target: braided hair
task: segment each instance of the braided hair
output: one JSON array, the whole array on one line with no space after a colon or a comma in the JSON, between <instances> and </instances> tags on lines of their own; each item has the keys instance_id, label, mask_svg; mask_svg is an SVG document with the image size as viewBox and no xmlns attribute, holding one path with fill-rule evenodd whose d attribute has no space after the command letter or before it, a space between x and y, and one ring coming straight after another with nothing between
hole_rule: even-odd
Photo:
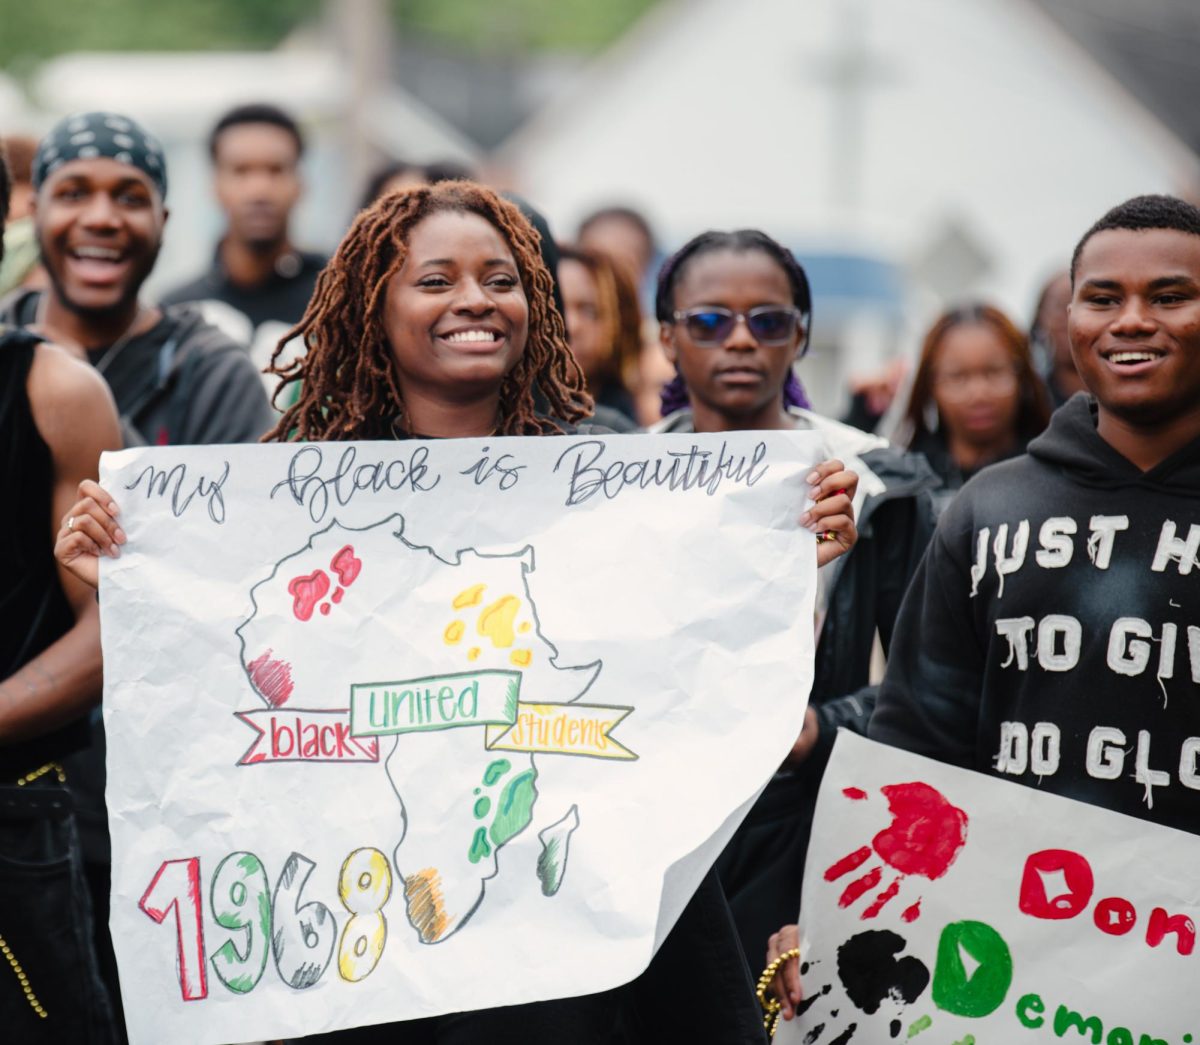
<instances>
[{"instance_id":1,"label":"braided hair","mask_svg":"<svg viewBox=\"0 0 1200 1045\"><path fill-rule=\"evenodd\" d=\"M812 304L810 288L806 273L790 251L762 231L754 229L740 229L730 232L710 230L693 238L665 262L659 272L655 302L656 317L661 324L673 324L675 308L674 296L677 283L690 262L701 255L721 251L744 252L759 251L766 254L779 265L788 278L794 304L803 314L804 332L799 358L806 354L809 344ZM663 417L690 405L686 383L677 368L675 377L664 386L660 393ZM782 392L785 407L811 408L811 404L793 370L789 368Z\"/></svg>"},{"instance_id":2,"label":"braided hair","mask_svg":"<svg viewBox=\"0 0 1200 1045\"><path fill-rule=\"evenodd\" d=\"M266 371L281 377L275 398L291 383L301 382L300 396L265 437L264 441L380 439L411 432L393 355L382 323L388 284L405 262L410 231L425 217L444 211L478 214L499 230L513 254L528 303L530 329L523 354L501 383L498 435L550 434L564 431L560 422L573 423L591 415L593 407L582 372L567 346L564 323L553 304L551 276L541 258L538 234L516 207L482 186L462 180L388 194L360 213L319 278L302 320L280 340ZM301 336L308 353L288 363L279 361L287 341Z\"/></svg>"}]
</instances>

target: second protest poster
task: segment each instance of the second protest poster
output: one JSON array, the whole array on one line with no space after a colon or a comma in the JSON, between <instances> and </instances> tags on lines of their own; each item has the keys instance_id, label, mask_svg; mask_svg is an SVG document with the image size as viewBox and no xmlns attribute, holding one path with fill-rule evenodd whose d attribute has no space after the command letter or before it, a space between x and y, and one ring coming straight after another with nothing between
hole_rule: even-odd
<instances>
[{"instance_id":1,"label":"second protest poster","mask_svg":"<svg viewBox=\"0 0 1200 1045\"><path fill-rule=\"evenodd\" d=\"M890 748L842 731L824 778L805 873L800 939L804 996L795 1019L780 1023L775 1045L874 1045L894 1041L926 1045L1035 1045L1060 1039L1102 1045L1187 1045L1200 1039L1200 1005L1195 1002L1197 890L1200 838Z\"/></svg>"}]
</instances>

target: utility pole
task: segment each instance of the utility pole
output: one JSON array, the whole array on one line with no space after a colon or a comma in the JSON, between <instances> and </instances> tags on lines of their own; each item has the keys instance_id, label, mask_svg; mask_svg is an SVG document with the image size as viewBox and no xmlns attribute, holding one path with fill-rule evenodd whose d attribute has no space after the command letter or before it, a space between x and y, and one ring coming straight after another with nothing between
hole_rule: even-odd
<instances>
[{"instance_id":1,"label":"utility pole","mask_svg":"<svg viewBox=\"0 0 1200 1045\"><path fill-rule=\"evenodd\" d=\"M884 67L869 54L865 46L869 0L830 0L835 24L832 50L807 61L812 67L804 71L806 75L826 85L831 91L831 134L829 144L830 205L851 220L857 217L862 200L863 158L868 90L886 81Z\"/></svg>"},{"instance_id":2,"label":"utility pole","mask_svg":"<svg viewBox=\"0 0 1200 1045\"><path fill-rule=\"evenodd\" d=\"M388 85L393 28L386 10L386 0L327 0L326 13L334 32L338 51L347 73L348 87L342 134L347 167L346 175L355 192L364 184L374 168L376 157L367 120L370 104Z\"/></svg>"}]
</instances>

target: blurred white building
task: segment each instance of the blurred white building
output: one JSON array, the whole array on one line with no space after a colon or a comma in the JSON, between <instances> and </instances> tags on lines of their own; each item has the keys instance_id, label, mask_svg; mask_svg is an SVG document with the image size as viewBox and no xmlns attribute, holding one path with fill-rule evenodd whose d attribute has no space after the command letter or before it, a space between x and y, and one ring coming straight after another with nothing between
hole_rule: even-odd
<instances>
[{"instance_id":1,"label":"blurred white building","mask_svg":"<svg viewBox=\"0 0 1200 1045\"><path fill-rule=\"evenodd\" d=\"M810 267L816 299L817 339L804 375L827 410L847 375L915 345L917 332L942 303L982 294L1025 322L1039 282L1067 261L1077 239L1108 207L1138 192L1187 191L1197 185L1198 159L1031 2L1019 0L665 0L568 90L505 143L498 159L524 193L547 213L561 236L595 205L622 202L645 210L668 249L704 228L756 225L788 243Z\"/></svg>"}]
</instances>

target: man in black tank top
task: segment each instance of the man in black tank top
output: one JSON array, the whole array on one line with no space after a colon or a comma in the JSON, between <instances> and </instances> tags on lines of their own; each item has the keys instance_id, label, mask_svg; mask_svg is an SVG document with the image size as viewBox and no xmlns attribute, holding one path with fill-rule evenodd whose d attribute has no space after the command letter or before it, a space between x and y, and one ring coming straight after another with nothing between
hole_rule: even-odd
<instances>
[{"instance_id":1,"label":"man in black tank top","mask_svg":"<svg viewBox=\"0 0 1200 1045\"><path fill-rule=\"evenodd\" d=\"M88 741L84 718L101 694L101 655L98 610L93 593L56 566L52 550L62 514L73 504L78 481L97 475L100 452L121 447L116 412L104 380L89 367L26 332L0 327L0 481L10 496L10 510L0 514L0 541L7 552L4 582L0 590L0 756L0 1023L3 1039L30 1045L69 1043L105 1045L117 1040L111 1007L98 973L90 907L73 815L59 759ZM0 155L0 218L7 211L8 177Z\"/></svg>"}]
</instances>

